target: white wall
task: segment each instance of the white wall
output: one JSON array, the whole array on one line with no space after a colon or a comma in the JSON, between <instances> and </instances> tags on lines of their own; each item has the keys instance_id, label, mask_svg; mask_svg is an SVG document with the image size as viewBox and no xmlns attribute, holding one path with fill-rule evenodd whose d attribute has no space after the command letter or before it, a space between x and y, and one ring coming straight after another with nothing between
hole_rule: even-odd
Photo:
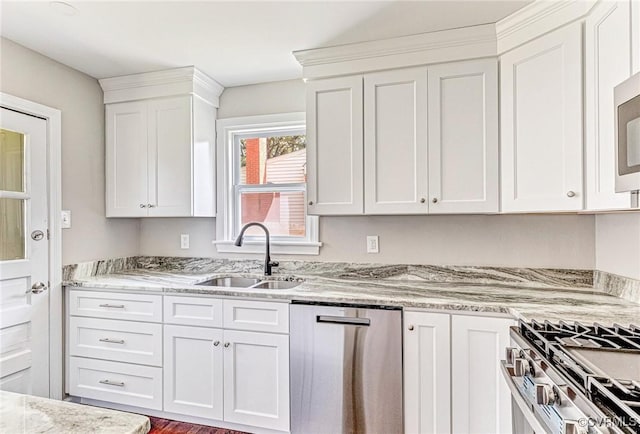
<instances>
[{"instance_id":1,"label":"white wall","mask_svg":"<svg viewBox=\"0 0 640 434\"><path fill-rule=\"evenodd\" d=\"M596 269L619 275L636 279L640 279L640 213L622 213L620 214L604 214L596 216L595 230L596 234L595 245Z\"/></svg>"},{"instance_id":2,"label":"white wall","mask_svg":"<svg viewBox=\"0 0 640 434\"><path fill-rule=\"evenodd\" d=\"M96 259L134 255L139 252L139 221L135 219L105 219L104 144L104 107L102 101L102 91L97 80L4 38L0 38L0 91L62 110L62 208L72 210L72 228L63 230L63 263L67 264Z\"/></svg>"},{"instance_id":3,"label":"white wall","mask_svg":"<svg viewBox=\"0 0 640 434\"><path fill-rule=\"evenodd\" d=\"M324 245L319 256L307 256L299 258L310 260L396 263L450 264L543 267L594 268L594 217L583 215L522 215L500 216L460 216L387 216L365 217L320 217L320 237ZM144 255L219 256L211 242L215 237L215 219L142 219L139 251ZM218 114L220 118L301 111L305 111L305 98L304 85L300 79L225 89L222 95ZM376 255L365 253L365 235L380 235L380 253ZM179 249L180 233L189 233L192 247L187 250Z\"/></svg>"}]
</instances>

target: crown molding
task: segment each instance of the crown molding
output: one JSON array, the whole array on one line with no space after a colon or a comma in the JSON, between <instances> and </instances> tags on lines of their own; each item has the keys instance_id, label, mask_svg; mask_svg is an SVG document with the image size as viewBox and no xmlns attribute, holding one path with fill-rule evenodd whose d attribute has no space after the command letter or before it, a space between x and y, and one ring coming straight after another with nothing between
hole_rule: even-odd
<instances>
[{"instance_id":1,"label":"crown molding","mask_svg":"<svg viewBox=\"0 0 640 434\"><path fill-rule=\"evenodd\" d=\"M104 104L151 98L163 97L188 94L192 94L201 98L215 107L219 107L219 97L224 89L222 85L193 66L171 69L102 79L98 81L104 91Z\"/></svg>"},{"instance_id":2,"label":"crown molding","mask_svg":"<svg viewBox=\"0 0 640 434\"><path fill-rule=\"evenodd\" d=\"M303 67L303 77L308 78L316 78L388 69L402 67L494 56L497 54L495 24L486 24L401 37L321 48L295 51L293 55Z\"/></svg>"},{"instance_id":3,"label":"crown molding","mask_svg":"<svg viewBox=\"0 0 640 434\"><path fill-rule=\"evenodd\" d=\"M537 0L499 21L495 25L498 54L502 54L533 39L586 16L600 0Z\"/></svg>"}]
</instances>

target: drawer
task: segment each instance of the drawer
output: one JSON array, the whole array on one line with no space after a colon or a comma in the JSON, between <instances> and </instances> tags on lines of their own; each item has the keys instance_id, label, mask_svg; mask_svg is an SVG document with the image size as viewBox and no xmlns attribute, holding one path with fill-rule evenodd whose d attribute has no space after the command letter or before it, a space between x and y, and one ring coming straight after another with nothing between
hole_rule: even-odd
<instances>
[{"instance_id":1,"label":"drawer","mask_svg":"<svg viewBox=\"0 0 640 434\"><path fill-rule=\"evenodd\" d=\"M284 333L289 333L289 303L284 303L238 300L223 300L223 307L224 329L232 329L265 332Z\"/></svg>"},{"instance_id":2,"label":"drawer","mask_svg":"<svg viewBox=\"0 0 640 434\"><path fill-rule=\"evenodd\" d=\"M74 396L157 410L162 410L162 368L134 365L123 363L73 357L69 357L69 393Z\"/></svg>"},{"instance_id":3,"label":"drawer","mask_svg":"<svg viewBox=\"0 0 640 434\"><path fill-rule=\"evenodd\" d=\"M69 293L69 303L70 315L85 316L104 318L141 321L154 322L162 322L162 296L158 295L138 294L71 290Z\"/></svg>"},{"instance_id":4,"label":"drawer","mask_svg":"<svg viewBox=\"0 0 640 434\"><path fill-rule=\"evenodd\" d=\"M172 296L164 296L164 322L168 324L189 325L221 328L223 324L223 304L221 299L198 297Z\"/></svg>"},{"instance_id":5,"label":"drawer","mask_svg":"<svg viewBox=\"0 0 640 434\"><path fill-rule=\"evenodd\" d=\"M162 366L162 325L151 323L133 323L126 321L80 317L69 317L69 355L78 356L149 365Z\"/></svg>"}]
</instances>

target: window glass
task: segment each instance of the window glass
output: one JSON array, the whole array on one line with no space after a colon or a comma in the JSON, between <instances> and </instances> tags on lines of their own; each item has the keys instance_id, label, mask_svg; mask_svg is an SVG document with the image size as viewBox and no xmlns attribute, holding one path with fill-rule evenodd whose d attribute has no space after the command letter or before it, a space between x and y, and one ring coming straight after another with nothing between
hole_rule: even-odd
<instances>
[{"instance_id":1,"label":"window glass","mask_svg":"<svg viewBox=\"0 0 640 434\"><path fill-rule=\"evenodd\" d=\"M306 183L306 135L289 135L289 136L255 137L241 138L240 143L240 164L239 183L248 185Z\"/></svg>"},{"instance_id":2,"label":"window glass","mask_svg":"<svg viewBox=\"0 0 640 434\"><path fill-rule=\"evenodd\" d=\"M18 199L0 198L0 261L21 259L25 259L25 221L24 217L26 200Z\"/></svg>"},{"instance_id":3,"label":"window glass","mask_svg":"<svg viewBox=\"0 0 640 434\"><path fill-rule=\"evenodd\" d=\"M305 202L305 191L294 191L288 192L240 192L241 226L250 222L259 222L264 224L269 230L272 236L306 237ZM251 227L244 233L248 235L263 236L264 232L260 228Z\"/></svg>"},{"instance_id":4,"label":"window glass","mask_svg":"<svg viewBox=\"0 0 640 434\"><path fill-rule=\"evenodd\" d=\"M0 190L16 192L25 192L24 177L25 157L24 134L4 129L0 129Z\"/></svg>"}]
</instances>

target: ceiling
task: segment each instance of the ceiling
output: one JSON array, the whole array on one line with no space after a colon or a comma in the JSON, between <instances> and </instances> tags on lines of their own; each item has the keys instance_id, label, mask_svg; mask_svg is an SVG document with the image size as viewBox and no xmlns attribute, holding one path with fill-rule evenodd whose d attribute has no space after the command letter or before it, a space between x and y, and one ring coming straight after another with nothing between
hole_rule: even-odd
<instances>
[{"instance_id":1,"label":"ceiling","mask_svg":"<svg viewBox=\"0 0 640 434\"><path fill-rule=\"evenodd\" d=\"M5 37L96 78L101 78L194 65L226 87L271 81L300 78L302 69L290 52L297 50L366 41L494 22L521 8L533 0L359 1L131 1L108 1L66 0L74 7L66 9L50 1L13 1L1 0L0 5L0 34Z\"/></svg>"}]
</instances>

